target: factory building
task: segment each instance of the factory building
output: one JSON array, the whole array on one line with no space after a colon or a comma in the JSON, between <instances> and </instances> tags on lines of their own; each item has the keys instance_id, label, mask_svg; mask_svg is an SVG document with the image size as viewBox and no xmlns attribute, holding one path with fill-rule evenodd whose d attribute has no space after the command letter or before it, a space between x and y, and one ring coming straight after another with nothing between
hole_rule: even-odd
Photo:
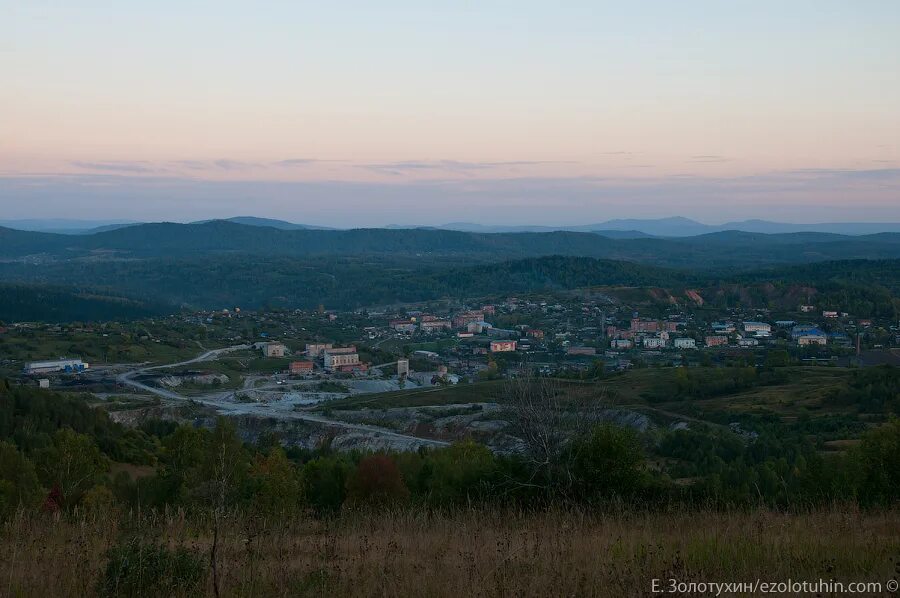
<instances>
[{"instance_id":1,"label":"factory building","mask_svg":"<svg viewBox=\"0 0 900 598\"><path fill-rule=\"evenodd\" d=\"M85 363L80 359L62 359L58 360L33 362L25 364L24 373L30 375L38 374L63 372L68 373L80 372L89 369L89 364Z\"/></svg>"}]
</instances>

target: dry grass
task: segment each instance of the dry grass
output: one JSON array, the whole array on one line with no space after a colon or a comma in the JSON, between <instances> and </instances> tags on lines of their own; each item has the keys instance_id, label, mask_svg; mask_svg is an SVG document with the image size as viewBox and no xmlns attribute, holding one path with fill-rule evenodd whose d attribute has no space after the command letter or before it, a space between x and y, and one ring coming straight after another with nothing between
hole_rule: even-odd
<instances>
[{"instance_id":1,"label":"dry grass","mask_svg":"<svg viewBox=\"0 0 900 598\"><path fill-rule=\"evenodd\" d=\"M224 548L220 547L221 590L224 596L572 596L648 596L651 578L676 578L682 581L795 580L840 579L884 582L900 574L900 511L865 512L850 508L837 508L796 515L769 512L577 513L554 512L535 514L475 511L441 515L410 511L391 513L347 513L332 521L299 518L268 523L248 518L231 518L223 531ZM4 525L0 539L0 594L8 596L80 596L92 594L105 565L104 553L111 545L136 535L194 549L208 558L210 526L178 515L147 518L106 516L93 518L17 517ZM205 587L212 594L211 576Z\"/></svg>"}]
</instances>

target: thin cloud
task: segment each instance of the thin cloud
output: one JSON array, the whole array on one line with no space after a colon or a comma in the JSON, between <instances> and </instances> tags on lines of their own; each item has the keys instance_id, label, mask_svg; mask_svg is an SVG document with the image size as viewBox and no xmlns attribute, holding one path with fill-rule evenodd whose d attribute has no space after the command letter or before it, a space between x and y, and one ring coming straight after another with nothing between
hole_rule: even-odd
<instances>
[{"instance_id":1,"label":"thin cloud","mask_svg":"<svg viewBox=\"0 0 900 598\"><path fill-rule=\"evenodd\" d=\"M730 159L720 155L696 155L691 157L690 161L693 162L711 163L716 162L726 162L730 161Z\"/></svg>"},{"instance_id":2,"label":"thin cloud","mask_svg":"<svg viewBox=\"0 0 900 598\"><path fill-rule=\"evenodd\" d=\"M264 165L256 163L227 159L214 160L213 165L221 170L232 171L239 171L248 170L260 167L264 167Z\"/></svg>"},{"instance_id":3,"label":"thin cloud","mask_svg":"<svg viewBox=\"0 0 900 598\"><path fill-rule=\"evenodd\" d=\"M411 160L383 163L358 164L356 167L382 173L395 175L407 172L420 172L425 171L440 172L465 173L480 171L552 164L571 164L576 162L568 161L543 161L539 160L533 161L526 160L514 161L493 161L485 162L446 160Z\"/></svg>"},{"instance_id":4,"label":"thin cloud","mask_svg":"<svg viewBox=\"0 0 900 598\"><path fill-rule=\"evenodd\" d=\"M98 162L74 161L69 163L77 168L89 170L128 173L149 173L160 172L159 168L154 166L147 162L139 161L110 161Z\"/></svg>"}]
</instances>

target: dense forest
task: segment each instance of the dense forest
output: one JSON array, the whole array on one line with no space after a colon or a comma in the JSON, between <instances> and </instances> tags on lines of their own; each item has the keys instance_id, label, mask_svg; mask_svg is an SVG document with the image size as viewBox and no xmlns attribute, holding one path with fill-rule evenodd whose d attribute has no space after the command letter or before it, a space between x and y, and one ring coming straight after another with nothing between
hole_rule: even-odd
<instances>
[{"instance_id":1,"label":"dense forest","mask_svg":"<svg viewBox=\"0 0 900 598\"><path fill-rule=\"evenodd\" d=\"M815 432L801 422L788 426L755 421L752 436L743 430L707 429L665 431L649 436L605 425L587 428L561 444L551 461L529 459L528 450L521 455L498 455L471 441L413 453L333 453L326 444L316 450L282 449L276 436L265 436L254 445L243 443L231 421L220 418L211 430L150 419L135 430L111 422L104 411L87 406L86 399L1 383L0 388L0 514L20 508L96 508L113 502L155 508L174 506L204 510L216 496L233 506L272 514L304 507L324 515L348 504L381 504L411 501L426 506L445 508L498 501L533 506L567 503L593 503L618 496L651 504L718 504L722 506L763 503L791 508L847 499L864 505L889 504L900 498L900 422L896 419L863 434L860 444L845 453L827 455L816 449ZM865 400L896 401L897 371L884 369L854 382L850 392L867 393ZM115 462L152 467L154 474L134 479L125 473L111 474ZM670 466L663 470L648 467L653 456L669 459ZM688 486L673 484L671 476L696 479Z\"/></svg>"},{"instance_id":2,"label":"dense forest","mask_svg":"<svg viewBox=\"0 0 900 598\"><path fill-rule=\"evenodd\" d=\"M160 304L150 304L136 299L128 298L107 292L73 287L0 283L0 319L11 321L89 321L138 319L171 311L171 307Z\"/></svg>"},{"instance_id":3,"label":"dense forest","mask_svg":"<svg viewBox=\"0 0 900 598\"><path fill-rule=\"evenodd\" d=\"M179 309L213 309L237 305L247 308L313 308L323 304L330 308L345 309L447 298L481 297L495 294L563 290L594 286L662 287L681 297L685 288L697 289L708 304L721 308L739 306L794 310L798 304L813 301L822 307L849 311L859 317L895 317L900 311L897 291L900 286L900 260L845 261L740 274L686 272L626 262L579 257L551 256L465 266L455 259L433 260L397 257L323 257L303 259L242 255L182 259L56 262L37 266L19 263L0 264L0 276L23 282L0 288L0 319L57 321L129 318Z\"/></svg>"}]
</instances>

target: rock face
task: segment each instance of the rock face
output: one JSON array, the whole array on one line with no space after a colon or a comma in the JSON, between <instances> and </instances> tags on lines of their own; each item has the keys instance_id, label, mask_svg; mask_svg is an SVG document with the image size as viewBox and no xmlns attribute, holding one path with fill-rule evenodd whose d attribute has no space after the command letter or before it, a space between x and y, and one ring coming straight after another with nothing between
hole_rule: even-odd
<instances>
[{"instance_id":1,"label":"rock face","mask_svg":"<svg viewBox=\"0 0 900 598\"><path fill-rule=\"evenodd\" d=\"M284 445L313 449L326 445L340 451L413 451L434 445L434 441L452 442L465 439L471 439L484 444L496 453L511 454L523 451L523 443L516 435L507 409L495 403L460 404L337 411L330 415L332 422L321 422L282 417L251 415L231 415L243 439L254 444L265 434L275 434ZM196 406L190 410L186 405L174 406L170 405L127 411L111 412L110 417L125 425L136 426L146 419L164 419L212 428L216 421L215 409ZM623 409L606 409L591 415L597 423L607 423L646 432L654 426L645 414ZM342 422L368 429L348 429Z\"/></svg>"},{"instance_id":2,"label":"rock face","mask_svg":"<svg viewBox=\"0 0 900 598\"><path fill-rule=\"evenodd\" d=\"M159 383L163 386L171 388L182 386L184 384L208 385L219 384L225 384L230 380L228 376L224 374L196 374L198 375L180 376L171 375L160 378Z\"/></svg>"}]
</instances>

